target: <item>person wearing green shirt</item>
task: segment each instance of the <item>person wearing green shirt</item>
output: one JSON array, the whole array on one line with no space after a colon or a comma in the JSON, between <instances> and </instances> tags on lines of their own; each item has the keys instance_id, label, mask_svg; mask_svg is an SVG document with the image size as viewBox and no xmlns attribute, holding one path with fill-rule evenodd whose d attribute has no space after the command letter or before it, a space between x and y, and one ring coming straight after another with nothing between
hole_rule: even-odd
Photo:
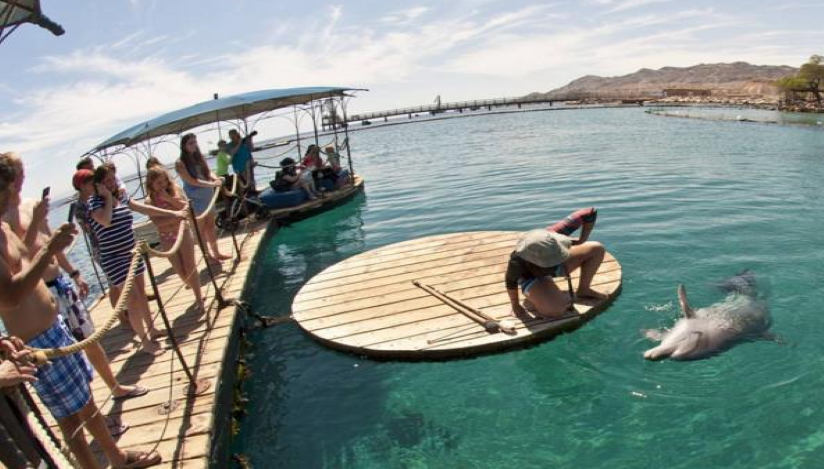
<instances>
[{"instance_id":1,"label":"person wearing green shirt","mask_svg":"<svg viewBox=\"0 0 824 469\"><path fill-rule=\"evenodd\" d=\"M228 171L229 166L231 163L231 157L227 151L227 142L221 139L218 143L217 164L216 172L217 176L221 177L228 176L229 172Z\"/></svg>"}]
</instances>

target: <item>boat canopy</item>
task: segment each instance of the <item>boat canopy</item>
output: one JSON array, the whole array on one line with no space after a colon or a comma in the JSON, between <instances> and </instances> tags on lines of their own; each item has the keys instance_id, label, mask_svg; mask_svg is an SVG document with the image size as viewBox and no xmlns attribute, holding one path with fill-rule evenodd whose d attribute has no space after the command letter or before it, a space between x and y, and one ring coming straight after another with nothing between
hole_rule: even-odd
<instances>
[{"instance_id":1,"label":"boat canopy","mask_svg":"<svg viewBox=\"0 0 824 469\"><path fill-rule=\"evenodd\" d=\"M346 91L360 91L356 88L332 87L302 87L298 88L261 90L206 101L168 113L131 127L115 135L93 148L89 153L93 153L117 146L130 146L152 138L172 134L180 134L189 129L216 122L228 120L244 120L252 115L326 98L344 97Z\"/></svg>"}]
</instances>

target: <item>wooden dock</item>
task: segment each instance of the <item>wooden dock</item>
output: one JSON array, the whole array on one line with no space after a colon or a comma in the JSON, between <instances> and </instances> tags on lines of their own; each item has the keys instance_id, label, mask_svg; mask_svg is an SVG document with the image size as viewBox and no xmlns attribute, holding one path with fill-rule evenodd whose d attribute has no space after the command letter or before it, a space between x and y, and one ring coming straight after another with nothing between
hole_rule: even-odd
<instances>
[{"instance_id":1,"label":"wooden dock","mask_svg":"<svg viewBox=\"0 0 824 469\"><path fill-rule=\"evenodd\" d=\"M293 315L298 324L314 338L333 348L368 356L399 359L440 359L495 351L542 340L578 327L605 309L619 293L621 284L621 266L611 254L607 254L593 281L594 288L610 296L605 300L578 299L575 303L576 315L565 319L513 318L510 313L510 302L504 286L504 275L509 256L522 233L508 231L457 233L428 237L394 244L357 255L328 268L314 277L301 288L293 303ZM413 280L430 285L497 320L507 318L515 327L515 333L489 331L484 326L415 285ZM562 290L568 290L566 278L556 278L556 282ZM572 277L573 288L577 287L577 271Z\"/></svg>"},{"instance_id":2,"label":"wooden dock","mask_svg":"<svg viewBox=\"0 0 824 469\"><path fill-rule=\"evenodd\" d=\"M138 351L139 343L128 325L118 324L103 337L101 343L109 358L113 372L122 384L131 385L138 384L152 389L149 393L140 397L119 401L110 400L110 390L96 374L91 384L95 401L105 416L119 418L131 427L123 435L116 438L122 448L157 450L163 458L163 463L155 467L196 469L209 468L214 454L214 444L227 435L219 433L229 425L225 418L230 410L232 391L225 386L231 386L236 368L235 359L238 322L244 319L234 304L218 310L214 290L204 261L198 253L202 289L208 309L207 314L199 314L193 309L194 295L184 285L165 258L151 258L153 270L159 283L160 296L185 359L197 380L206 380L211 384L206 392L196 397L188 397L184 394L188 387L187 377L167 338L165 343L166 353L157 358ZM216 281L224 300L241 299L249 277L254 275L253 266L258 249L264 239L269 222L247 220L241 223L236 235L241 254L240 262L227 261L215 269ZM358 177L354 185L328 194L322 200L306 202L289 211L280 210L273 213L273 218L287 215L306 216L347 201L363 188L363 180ZM106 297L97 300L89 310L95 324L104 324L114 311ZM225 233L219 240L221 251L235 253L232 237ZM48 423L58 438L62 438L59 428L31 390ZM157 328L165 329L155 301L150 301ZM138 237L151 239L155 235L148 225L137 229ZM147 294L153 292L147 277Z\"/></svg>"},{"instance_id":3,"label":"wooden dock","mask_svg":"<svg viewBox=\"0 0 824 469\"><path fill-rule=\"evenodd\" d=\"M156 449L164 459L159 468L208 468L219 384L224 366L235 367L234 363L224 363L224 356L231 340L236 318L236 308L233 304L218 311L213 288L202 258L199 264L204 296L208 309L205 315L197 314L191 307L195 299L165 259L153 258L152 265L159 282L160 295L184 357L197 379L210 381L211 385L203 395L189 398L184 394L188 380L166 338L166 352L158 358L139 352L139 344L130 328L124 324L117 325L105 335L101 342L109 357L113 371L120 382L127 385L139 384L152 390L140 397L119 401L109 400L110 390L97 375L92 383L93 397L104 415L119 418L131 428L117 439L123 449ZM237 239L241 249L241 260L235 264L229 260L215 270L217 283L225 299L240 299L248 273L253 265L256 252L266 230L267 222L257 222L238 231ZM107 297L99 299L90 310L95 324L102 324L109 318L113 310ZM219 240L222 252L233 252L232 237L225 236ZM163 329L163 323L157 312L156 302L149 302L158 328ZM62 437L56 424L42 406L44 415L57 435ZM161 413L171 402L171 412ZM147 279L147 293L151 292Z\"/></svg>"}]
</instances>

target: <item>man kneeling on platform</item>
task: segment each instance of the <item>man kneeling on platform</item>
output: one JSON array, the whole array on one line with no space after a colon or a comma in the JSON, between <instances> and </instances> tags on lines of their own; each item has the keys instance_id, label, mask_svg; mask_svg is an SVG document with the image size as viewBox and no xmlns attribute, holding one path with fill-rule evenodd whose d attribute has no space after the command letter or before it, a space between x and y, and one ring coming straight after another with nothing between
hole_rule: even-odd
<instances>
[{"instance_id":1,"label":"man kneeling on platform","mask_svg":"<svg viewBox=\"0 0 824 469\"><path fill-rule=\"evenodd\" d=\"M42 279L45 271L55 256L71 244L77 231L73 224L65 224L58 228L37 252L30 255L27 247L6 223L0 224L0 316L9 333L19 337L31 347L42 348L64 347L75 343L65 325L58 315L57 304ZM97 441L113 467L124 468L146 467L160 463L162 458L155 452L125 451L119 448L110 433L105 420L95 404L89 385L92 375L91 367L84 354L76 353L54 359L36 372L37 381L33 384L41 399L56 419L73 454L84 469L99 467L82 430L84 424ZM0 158L0 217L21 198L22 178L17 178L20 165L19 157L11 153L1 153Z\"/></svg>"},{"instance_id":2,"label":"man kneeling on platform","mask_svg":"<svg viewBox=\"0 0 824 469\"><path fill-rule=\"evenodd\" d=\"M523 318L528 310L541 317L556 319L567 316L573 303L570 293L559 289L551 278L568 276L576 269L581 268L577 296L603 299L607 296L591 288L591 282L604 258L605 250L601 243L587 240L596 222L597 212L595 208L577 210L565 219L544 229L537 229L528 232L520 239L510 257L505 276L506 287L511 303L512 313ZM577 240L568 237L581 226L583 231ZM526 297L523 307L520 303L518 286Z\"/></svg>"}]
</instances>

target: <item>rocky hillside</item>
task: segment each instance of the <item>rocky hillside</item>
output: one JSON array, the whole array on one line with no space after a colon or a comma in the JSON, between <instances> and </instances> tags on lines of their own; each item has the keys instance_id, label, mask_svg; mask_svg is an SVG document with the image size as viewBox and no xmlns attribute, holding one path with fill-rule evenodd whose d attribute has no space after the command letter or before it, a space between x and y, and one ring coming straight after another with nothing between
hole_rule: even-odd
<instances>
[{"instance_id":1,"label":"rocky hillside","mask_svg":"<svg viewBox=\"0 0 824 469\"><path fill-rule=\"evenodd\" d=\"M631 74L617 77L602 77L589 75L575 80L563 87L544 93L534 93L529 96L556 97L567 96L577 94L606 97L612 95L647 95L660 96L665 89L707 90L714 96L745 95L755 97L776 96L778 91L771 83L779 78L797 73L799 69L788 66L764 66L754 65L744 62L703 64L689 67L665 67L655 70L645 68Z\"/></svg>"}]
</instances>

